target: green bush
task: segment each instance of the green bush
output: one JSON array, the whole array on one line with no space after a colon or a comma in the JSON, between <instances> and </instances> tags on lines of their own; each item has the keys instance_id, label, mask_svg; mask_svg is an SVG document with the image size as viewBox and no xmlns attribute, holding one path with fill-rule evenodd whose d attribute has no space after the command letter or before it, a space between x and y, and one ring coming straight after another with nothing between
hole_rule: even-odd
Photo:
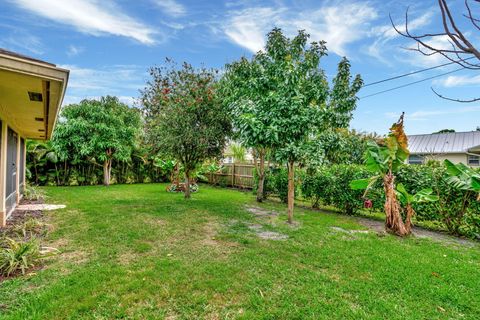
<instances>
[{"instance_id":1,"label":"green bush","mask_svg":"<svg viewBox=\"0 0 480 320\"><path fill-rule=\"evenodd\" d=\"M307 175L302 184L302 195L312 201L312 206L318 206L320 202L325 205L337 207L347 214L354 214L364 206L363 190L353 190L348 186L352 180L365 178L369 176L368 172L363 166L355 165L332 165L322 167L313 175Z\"/></svg>"},{"instance_id":2,"label":"green bush","mask_svg":"<svg viewBox=\"0 0 480 320\"><path fill-rule=\"evenodd\" d=\"M6 238L0 249L0 274L4 276L9 276L18 272L25 274L26 270L36 265L36 264L41 257L40 249L38 241L34 238L24 241L18 241L10 238Z\"/></svg>"},{"instance_id":3,"label":"green bush","mask_svg":"<svg viewBox=\"0 0 480 320\"><path fill-rule=\"evenodd\" d=\"M446 181L448 175L443 164L436 162L432 162L426 165L405 165L400 168L396 178L396 183L402 183L409 192L413 194L427 188L432 188L434 194L439 196L439 201L413 204L416 213L415 220L432 222L436 225L443 225L450 233L480 239L480 202L476 200L476 193L456 188ZM304 197L312 200L312 206L324 205L337 207L347 214L353 214L363 207L364 200L362 191L351 190L349 184L353 180L369 177L370 173L362 165L333 165L320 167L315 173L308 174L304 179L302 185L302 193ZM368 199L372 201L374 211L383 211L385 197L380 180L368 193Z\"/></svg>"}]
</instances>

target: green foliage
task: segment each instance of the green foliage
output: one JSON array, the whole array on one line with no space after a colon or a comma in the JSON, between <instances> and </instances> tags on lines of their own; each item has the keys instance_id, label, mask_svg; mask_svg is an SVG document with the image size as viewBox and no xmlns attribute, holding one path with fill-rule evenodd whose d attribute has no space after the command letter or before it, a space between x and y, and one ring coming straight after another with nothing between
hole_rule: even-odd
<instances>
[{"instance_id":1,"label":"green foliage","mask_svg":"<svg viewBox=\"0 0 480 320\"><path fill-rule=\"evenodd\" d=\"M297 208L299 227L293 228L282 223L286 218L283 204L272 201L256 204L253 196L234 190L203 186L195 201L183 202L181 196L164 192L166 184L135 184L104 187L46 188L50 199L76 210L62 210L52 221L55 232L52 239L62 243L62 256L49 262L47 268L34 276L4 282L0 284L1 320L104 318L163 319L173 315L180 319L322 319L378 319L401 320L426 319L477 319L480 301L475 293L480 292L479 269L480 254L478 245L442 238L435 240L412 238L400 239L387 235L355 233L355 230L367 230L356 218ZM281 241L260 239L250 227L259 225L265 230L288 235L288 239ZM253 206L265 212L279 213L278 217L254 217L247 209Z\"/></svg>"},{"instance_id":2,"label":"green foliage","mask_svg":"<svg viewBox=\"0 0 480 320\"><path fill-rule=\"evenodd\" d=\"M153 67L150 71L151 79L142 93L142 101L146 124L146 136L149 143L157 150L181 163L188 179L199 164L208 159L221 157L226 144L226 138L230 132L231 125L228 111L221 102L217 93L217 71L203 68L197 70L185 62L179 69L170 61L163 67Z\"/></svg>"},{"instance_id":3,"label":"green foliage","mask_svg":"<svg viewBox=\"0 0 480 320\"><path fill-rule=\"evenodd\" d=\"M451 184L456 188L468 191L479 193L479 200L480 198L480 173L476 171L462 163L454 164L450 161L447 158L444 162L447 169L447 173L451 176L446 181Z\"/></svg>"},{"instance_id":4,"label":"green foliage","mask_svg":"<svg viewBox=\"0 0 480 320\"><path fill-rule=\"evenodd\" d=\"M236 143L234 143L230 145L231 150L233 154L234 161L240 163L241 163L245 162L246 158L247 150L243 145Z\"/></svg>"},{"instance_id":5,"label":"green foliage","mask_svg":"<svg viewBox=\"0 0 480 320\"><path fill-rule=\"evenodd\" d=\"M35 266L42 257L39 244L36 238L33 237L28 240L22 241L18 241L7 237L0 246L0 275L9 276L20 271L23 275L29 269Z\"/></svg>"},{"instance_id":6,"label":"green foliage","mask_svg":"<svg viewBox=\"0 0 480 320\"><path fill-rule=\"evenodd\" d=\"M117 97L107 96L99 99L83 100L79 103L65 106L61 113L59 122L54 133L52 141L54 149L61 160L68 159L77 159L83 157L90 157L102 162L111 159L121 160L125 161L129 158L134 147L140 127L140 116L138 110L129 107L125 104L120 102Z\"/></svg>"},{"instance_id":7,"label":"green foliage","mask_svg":"<svg viewBox=\"0 0 480 320\"><path fill-rule=\"evenodd\" d=\"M314 175L309 175L303 180L302 189L302 194L308 199L312 199L312 206L318 206L320 202L324 205L337 207L347 214L354 214L363 207L364 201L362 190L350 188L352 180L364 178L369 176L369 172L364 166L354 165L332 165L321 167ZM366 181L368 184L368 179L354 181Z\"/></svg>"},{"instance_id":8,"label":"green foliage","mask_svg":"<svg viewBox=\"0 0 480 320\"><path fill-rule=\"evenodd\" d=\"M405 205L411 205L415 203L434 202L439 200L439 196L433 194L433 189L429 188L421 190L415 194L410 194L402 183L398 183L396 187L397 196L401 202Z\"/></svg>"},{"instance_id":9,"label":"green foliage","mask_svg":"<svg viewBox=\"0 0 480 320\"><path fill-rule=\"evenodd\" d=\"M104 184L109 185L113 159L120 161L128 161L135 146L140 127L140 116L139 111L120 102L117 97L107 96L96 100L83 100L78 104L71 104L63 108L60 118L52 139L52 146L59 160L77 162L87 158L93 161L102 163L103 167Z\"/></svg>"},{"instance_id":10,"label":"green foliage","mask_svg":"<svg viewBox=\"0 0 480 320\"><path fill-rule=\"evenodd\" d=\"M367 142L372 140L372 138L364 134L342 128L330 128L316 134L314 139L312 139L310 148L306 159L302 162L310 169L314 169L322 165L333 164L363 164L363 155L365 154L367 147Z\"/></svg>"},{"instance_id":11,"label":"green foliage","mask_svg":"<svg viewBox=\"0 0 480 320\"><path fill-rule=\"evenodd\" d=\"M27 140L27 173L30 172L30 176L27 175L29 182L36 185L90 185L101 184L103 173L102 164L98 163L95 158L87 157L71 157L75 159L60 160L56 163L53 163L44 156L38 157L42 154L44 155L54 151L50 143L46 143L37 141ZM162 161L167 162L171 160L162 160L158 155L153 152L151 148L142 143L134 148L128 160L124 161L112 159L112 183L132 183L155 182L163 182L169 179L170 170L159 165Z\"/></svg>"},{"instance_id":12,"label":"green foliage","mask_svg":"<svg viewBox=\"0 0 480 320\"><path fill-rule=\"evenodd\" d=\"M41 200L45 199L46 196L44 191L41 189L35 186L29 185L31 184L26 184L25 188L23 192L23 197L25 200L34 201Z\"/></svg>"},{"instance_id":13,"label":"green foliage","mask_svg":"<svg viewBox=\"0 0 480 320\"><path fill-rule=\"evenodd\" d=\"M397 196L403 205L411 204L416 213L415 220L420 221L429 221L444 226L451 234L462 235L474 238L480 238L480 202L476 200L477 194L471 190L462 189L449 182L450 176L445 165L437 163L432 163L428 165L402 165L397 168L396 177L397 184L396 189ZM374 210L383 210L383 204L385 200L385 196L381 181L378 176L368 178L370 170L365 166L334 166L322 166L316 173L308 175L303 181L302 193L306 198L311 199L313 204L318 203L325 205L332 205L341 209L346 213L347 210L343 202L336 199L346 199L347 203L353 203L354 211L361 208L361 199L368 199L372 201ZM368 194L364 196L359 192L368 188ZM355 191L352 196L349 189ZM336 195L333 190L337 190ZM340 194L345 191L345 195Z\"/></svg>"}]
</instances>

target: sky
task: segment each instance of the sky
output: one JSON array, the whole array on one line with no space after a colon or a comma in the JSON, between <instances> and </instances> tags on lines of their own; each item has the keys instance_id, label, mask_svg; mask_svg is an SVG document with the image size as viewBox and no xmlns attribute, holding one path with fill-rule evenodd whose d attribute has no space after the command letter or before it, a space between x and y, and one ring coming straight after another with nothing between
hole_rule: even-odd
<instances>
[{"instance_id":1,"label":"sky","mask_svg":"<svg viewBox=\"0 0 480 320\"><path fill-rule=\"evenodd\" d=\"M352 72L361 74L365 84L448 62L444 58L437 56L425 56L407 49L414 46L413 41L397 35L390 24L389 13L399 26L404 23L405 11L409 7L410 31L420 33L441 31L440 11L435 0L414 1L410 0L395 1L383 0L354 1L306 0L251 0L212 1L198 0L0 0L0 47L53 63L70 70L70 78L64 104L75 103L85 98L115 95L132 106L149 77L148 72L149 66L162 65L167 56L178 62L186 61L196 66L219 68L243 56L250 57L264 46L266 34L274 27L281 27L288 36L294 36L298 30L305 29L313 41L326 40L329 55L321 60L321 66L331 81L335 74L337 64L344 55L352 62ZM432 92L432 88L444 95L456 98L473 98L480 90L480 72L471 70L460 70L447 75L400 89L370 97L365 96L384 90L458 69L455 64L397 80L362 88L358 95L360 99L350 126L357 130L385 134L403 110L406 114L406 134L430 133L443 129L454 129L458 131L471 131L480 126L480 103L462 104L441 99ZM451 8L460 22L459 26L475 43L479 43L480 32L467 23L462 15L466 10L462 1L450 0ZM471 3L475 14L480 18L480 4ZM443 37L433 43L444 47L449 44Z\"/></svg>"}]
</instances>

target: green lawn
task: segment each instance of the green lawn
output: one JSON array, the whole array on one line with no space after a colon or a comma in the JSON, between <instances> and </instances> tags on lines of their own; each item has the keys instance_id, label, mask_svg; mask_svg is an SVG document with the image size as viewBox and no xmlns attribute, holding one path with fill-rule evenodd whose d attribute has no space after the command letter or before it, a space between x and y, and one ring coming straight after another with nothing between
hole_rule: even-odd
<instances>
[{"instance_id":1,"label":"green lawn","mask_svg":"<svg viewBox=\"0 0 480 320\"><path fill-rule=\"evenodd\" d=\"M148 184L144 185L116 185L109 187L88 187L46 188L50 202L67 204L67 209L47 213L54 230L48 235L49 245L58 247L63 253L49 260L44 269L35 274L0 283L0 319L293 319L478 319L480 314L480 248L438 243L424 239L402 239L392 236L379 236L375 233L347 233L333 227L361 230L354 219L344 216L297 209L296 216L299 225L293 228L286 225L285 205L268 202L260 207L282 213L279 217L255 217L245 209L245 205L256 206L253 194L204 186L190 201L185 201L180 194L165 193L165 185ZM265 231L275 231L290 237L286 240L265 240L258 237L255 230L260 224Z\"/></svg>"}]
</instances>

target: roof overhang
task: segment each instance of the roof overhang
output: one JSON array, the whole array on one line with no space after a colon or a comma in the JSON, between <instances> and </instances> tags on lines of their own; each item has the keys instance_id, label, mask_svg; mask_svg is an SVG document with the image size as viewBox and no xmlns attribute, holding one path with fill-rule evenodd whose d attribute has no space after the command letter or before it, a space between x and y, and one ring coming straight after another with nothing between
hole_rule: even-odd
<instances>
[{"instance_id":1,"label":"roof overhang","mask_svg":"<svg viewBox=\"0 0 480 320\"><path fill-rule=\"evenodd\" d=\"M480 153L480 145L476 146L475 146L468 149L468 152L471 153Z\"/></svg>"},{"instance_id":2,"label":"roof overhang","mask_svg":"<svg viewBox=\"0 0 480 320\"><path fill-rule=\"evenodd\" d=\"M13 55L0 52L0 117L4 120L17 132L25 138L46 140L50 138L56 123L59 111L62 104L68 82L69 70L59 68L51 64L20 56Z\"/></svg>"}]
</instances>

